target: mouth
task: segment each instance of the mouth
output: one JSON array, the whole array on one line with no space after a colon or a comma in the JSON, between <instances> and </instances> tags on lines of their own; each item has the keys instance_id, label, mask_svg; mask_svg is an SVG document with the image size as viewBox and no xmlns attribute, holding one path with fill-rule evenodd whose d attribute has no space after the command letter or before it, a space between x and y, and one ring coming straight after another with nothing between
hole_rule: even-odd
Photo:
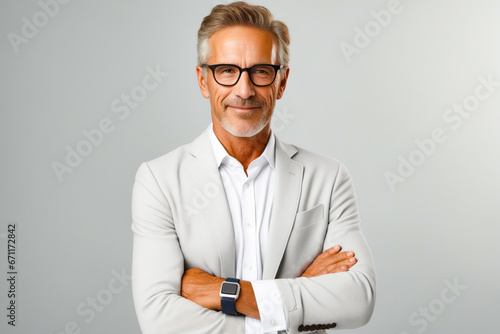
<instances>
[{"instance_id":1,"label":"mouth","mask_svg":"<svg viewBox=\"0 0 500 334\"><path fill-rule=\"evenodd\" d=\"M260 107L256 107L240 106L233 106L229 105L228 107L235 111L235 112L243 114L251 113L258 109L260 109Z\"/></svg>"}]
</instances>

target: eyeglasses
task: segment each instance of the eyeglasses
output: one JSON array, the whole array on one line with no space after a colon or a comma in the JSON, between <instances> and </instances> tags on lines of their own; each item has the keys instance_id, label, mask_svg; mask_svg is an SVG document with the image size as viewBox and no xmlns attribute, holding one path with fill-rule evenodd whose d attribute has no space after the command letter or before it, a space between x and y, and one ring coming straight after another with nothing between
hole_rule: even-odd
<instances>
[{"instance_id":1,"label":"eyeglasses","mask_svg":"<svg viewBox=\"0 0 500 334\"><path fill-rule=\"evenodd\" d=\"M263 87L271 85L275 80L278 71L284 67L283 65L259 64L253 66L249 68L242 68L238 66L230 64L221 64L211 65L203 64L202 67L211 69L215 80L219 85L226 86L232 86L236 85L240 78L242 73L246 71L248 72L251 82L256 86Z\"/></svg>"}]
</instances>

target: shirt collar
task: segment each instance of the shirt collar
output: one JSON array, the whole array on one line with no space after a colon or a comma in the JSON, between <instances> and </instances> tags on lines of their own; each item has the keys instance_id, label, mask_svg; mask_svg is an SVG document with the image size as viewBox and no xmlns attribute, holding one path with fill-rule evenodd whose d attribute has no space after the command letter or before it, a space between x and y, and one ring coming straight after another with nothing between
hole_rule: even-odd
<instances>
[{"instance_id":1,"label":"shirt collar","mask_svg":"<svg viewBox=\"0 0 500 334\"><path fill-rule=\"evenodd\" d=\"M216 162L218 167L222 164L224 160L229 159L230 156L225 149L215 134L213 130L213 124L211 124L209 133L211 142L215 157ZM275 139L274 135L271 130L270 136L267 144L265 149L259 158L263 156L270 166L274 169L275 167Z\"/></svg>"}]
</instances>

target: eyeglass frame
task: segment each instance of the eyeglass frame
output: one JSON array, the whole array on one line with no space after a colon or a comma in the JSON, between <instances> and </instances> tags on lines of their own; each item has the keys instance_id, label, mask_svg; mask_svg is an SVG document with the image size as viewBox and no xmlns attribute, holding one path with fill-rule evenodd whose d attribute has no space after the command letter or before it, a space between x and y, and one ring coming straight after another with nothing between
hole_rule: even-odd
<instances>
[{"instance_id":1,"label":"eyeglass frame","mask_svg":"<svg viewBox=\"0 0 500 334\"><path fill-rule=\"evenodd\" d=\"M206 64L202 64L201 67L208 68L212 71L214 80L221 86L230 87L235 86L239 81L243 72L248 72L250 80L254 86L261 87L266 87L272 85L275 81L279 70L283 69L285 67L284 65L262 64L257 64L252 66L248 68L242 68L236 65L232 64L216 64L210 65ZM269 66L274 68L275 72L273 80L269 84L265 85L259 85L254 83L250 74L250 70L257 66ZM235 83L230 85L224 84L219 83L215 76L215 69L220 66L233 66L239 69L239 75Z\"/></svg>"}]
</instances>

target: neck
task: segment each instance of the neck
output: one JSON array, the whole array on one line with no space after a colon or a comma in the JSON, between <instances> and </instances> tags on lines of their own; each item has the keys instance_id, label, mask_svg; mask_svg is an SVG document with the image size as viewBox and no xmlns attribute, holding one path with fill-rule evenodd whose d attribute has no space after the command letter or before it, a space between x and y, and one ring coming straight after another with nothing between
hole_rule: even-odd
<instances>
[{"instance_id":1,"label":"neck","mask_svg":"<svg viewBox=\"0 0 500 334\"><path fill-rule=\"evenodd\" d=\"M218 124L214 123L213 129L215 134L229 155L238 160L244 168L245 173L247 173L247 169L251 162L260 156L266 148L270 135L270 126L269 124L259 133L251 137L238 137L229 133Z\"/></svg>"}]
</instances>

